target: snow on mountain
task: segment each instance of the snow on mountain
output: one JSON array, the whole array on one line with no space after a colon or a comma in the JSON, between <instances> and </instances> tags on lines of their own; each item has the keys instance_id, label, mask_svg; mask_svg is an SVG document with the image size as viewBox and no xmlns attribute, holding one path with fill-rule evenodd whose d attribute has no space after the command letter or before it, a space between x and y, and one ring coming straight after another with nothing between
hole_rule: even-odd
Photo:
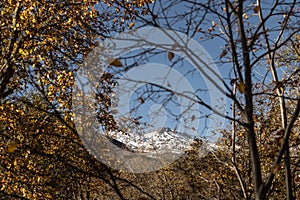
<instances>
[{"instance_id":1,"label":"snow on mountain","mask_svg":"<svg viewBox=\"0 0 300 200\"><path fill-rule=\"evenodd\" d=\"M142 134L127 133L125 134L121 132L111 132L107 133L107 136L125 144L127 148L128 148L135 152L152 153L162 152L177 153L183 153L191 148L191 144L195 142L195 140L186 134L177 132L172 130L168 128L164 128L157 131L153 131L148 133Z\"/></svg>"}]
</instances>

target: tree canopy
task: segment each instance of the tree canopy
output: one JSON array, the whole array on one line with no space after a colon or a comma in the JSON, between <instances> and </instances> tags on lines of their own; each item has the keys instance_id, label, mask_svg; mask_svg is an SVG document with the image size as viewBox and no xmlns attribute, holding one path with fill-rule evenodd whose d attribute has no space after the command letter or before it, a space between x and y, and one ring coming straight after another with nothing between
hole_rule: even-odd
<instances>
[{"instance_id":1,"label":"tree canopy","mask_svg":"<svg viewBox=\"0 0 300 200\"><path fill-rule=\"evenodd\" d=\"M205 1L189 0L142 0L136 1L114 0L95 1L57 0L5 0L0 2L0 22L1 26L0 45L0 199L9 199L181 199L300 199L299 115L300 109L299 83L300 79L300 34L300 2L296 0L280 1L209 0ZM74 93L82 69L94 62L96 66L90 66L94 73L100 73L93 102L97 122L105 132L115 131L143 133L150 130L152 121L168 127L178 123L191 132L196 132L200 138L195 140L181 157L154 171L143 173L135 173L114 168L100 161L87 146L82 134L87 134L91 143L102 146L96 138L79 130L75 119L75 110L83 109L84 105L74 105L74 98L88 98L81 93ZM170 46L163 34L150 44L151 32L139 41L122 55L104 60L98 56L114 50L114 46L104 46L123 33L133 35L146 26L148 30L161 29L165 34L176 33L168 38L175 43ZM168 81L160 85L149 81L150 74L139 72L135 81L125 75L140 66L153 67L156 61L179 73L190 82L193 94L188 90L171 89L182 79ZM201 55L194 55L197 51L177 44L189 44L190 40L197 42L210 54L218 71L207 73L211 68L205 68ZM128 93L134 91L128 101L128 116L122 116L122 111L117 104L123 99L117 94L124 85ZM223 109L212 104L218 97L208 93L211 88L224 94L226 105ZM215 127L214 132L210 132L207 124L212 120L214 115L224 118L224 124ZM152 72L159 77L164 74L163 68ZM102 73L97 67L104 63L108 65ZM180 98L187 99L192 104L180 104ZM212 146L209 137L215 138L219 139ZM127 146L113 137L109 140ZM162 111L169 119L159 118ZM194 124L201 121L202 126L194 128ZM193 61L194 56L198 57L201 62ZM186 42L180 43L181 38L188 38ZM193 62L193 66L188 64L187 60ZM195 105L199 106L198 110L193 110ZM155 45L155 41L163 46ZM173 133L177 131L175 125Z\"/></svg>"}]
</instances>

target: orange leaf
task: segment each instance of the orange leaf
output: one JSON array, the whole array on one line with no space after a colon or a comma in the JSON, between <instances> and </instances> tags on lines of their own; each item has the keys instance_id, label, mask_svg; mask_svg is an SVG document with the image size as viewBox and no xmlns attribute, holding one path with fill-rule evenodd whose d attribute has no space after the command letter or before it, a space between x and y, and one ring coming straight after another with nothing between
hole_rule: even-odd
<instances>
[{"instance_id":1,"label":"orange leaf","mask_svg":"<svg viewBox=\"0 0 300 200\"><path fill-rule=\"evenodd\" d=\"M168 52L168 58L171 62L174 57L174 53L172 52Z\"/></svg>"},{"instance_id":2,"label":"orange leaf","mask_svg":"<svg viewBox=\"0 0 300 200\"><path fill-rule=\"evenodd\" d=\"M260 9L258 5L256 6L255 6L253 10L254 10L255 13L258 13Z\"/></svg>"},{"instance_id":3,"label":"orange leaf","mask_svg":"<svg viewBox=\"0 0 300 200\"><path fill-rule=\"evenodd\" d=\"M134 22L131 22L129 25L129 29L132 29L133 25L134 27Z\"/></svg>"}]
</instances>

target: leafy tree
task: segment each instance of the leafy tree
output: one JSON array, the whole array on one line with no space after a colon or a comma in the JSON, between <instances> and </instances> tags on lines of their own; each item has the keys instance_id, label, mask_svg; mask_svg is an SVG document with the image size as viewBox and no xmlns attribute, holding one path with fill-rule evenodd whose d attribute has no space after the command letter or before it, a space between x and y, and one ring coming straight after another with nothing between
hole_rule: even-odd
<instances>
[{"instance_id":1,"label":"leafy tree","mask_svg":"<svg viewBox=\"0 0 300 200\"><path fill-rule=\"evenodd\" d=\"M99 3L87 1L17 1L7 0L0 3L1 20L0 55L0 125L1 151L0 172L1 176L0 197L7 199L202 199L292 199L299 198L299 113L300 109L299 90L299 23L299 1L233 1L227 0L223 2L212 0L202 2L191 0L156 1L152 4L148 1L106 1ZM183 33L203 44L210 42L220 45L219 54L214 58L216 62L228 75L222 79L227 95L231 102L231 113L224 116L232 122L224 129L220 128L222 136L216 148L203 157L197 145L182 158L160 170L146 174L135 174L111 169L100 163L85 149L74 126L72 108L72 89L77 71L82 65L82 61L99 41L112 33L146 26L175 30ZM121 125L116 124L113 116L115 112L111 99L117 76L157 55L164 55L172 68L183 63L182 59L169 52L154 49L117 59L101 78L97 93L99 121L108 129L125 130L129 127L145 126L136 115ZM163 104L174 101L175 91L164 91L166 99L161 102L160 95L163 88L148 84L142 96L137 96L134 110L150 99L157 103ZM195 102L214 110L197 98Z\"/></svg>"},{"instance_id":2,"label":"leafy tree","mask_svg":"<svg viewBox=\"0 0 300 200\"><path fill-rule=\"evenodd\" d=\"M112 171L97 161L85 150L73 125L71 107L71 92L75 74L83 59L98 42L97 39L109 36L110 32L123 30L129 18L126 14L118 15L114 8L110 8L106 4L87 1L14 1L10 0L0 2L1 19L0 58L0 111L1 163L1 179L0 198L10 199L89 199L99 195L104 198L108 198L112 192L116 194L122 198L122 194L118 193L118 188L114 183L114 176Z\"/></svg>"},{"instance_id":3,"label":"leafy tree","mask_svg":"<svg viewBox=\"0 0 300 200\"><path fill-rule=\"evenodd\" d=\"M223 69L227 67L228 77L223 77L223 82L226 89L226 94L232 101L232 114L224 116L232 121L231 133L226 137L231 140L230 144L232 149L232 165L240 184L244 198L264 199L274 195L280 194L281 198L294 199L296 188L293 184L294 175L291 169L291 161L298 163L290 157L291 152L290 143L294 143L295 138L294 133L297 127L300 105L298 86L299 69L294 66L296 58L291 58L285 53L289 47L294 46L294 55L297 55L299 45L294 39L300 28L297 22L299 17L299 1L274 1L270 2L262 1L232 1L226 0L225 2L213 1L200 2L187 0L188 1L158 1L149 9L150 19L137 13L135 25L159 27L179 31L184 33L200 42L206 43L210 41L219 44L221 48L217 62ZM134 63L144 63L143 57L156 55L164 52L155 50L146 52L141 56L138 52ZM172 67L181 60L174 60L174 55L169 52L167 57L172 63ZM284 167L284 175L277 176L282 166ZM150 89L145 92L150 97L155 90ZM125 55L123 63L128 63L132 55L127 60ZM283 192L283 184L286 188L286 192ZM238 150L239 147L245 151ZM276 117L276 121L271 119ZM245 156L240 157L240 153Z\"/></svg>"}]
</instances>

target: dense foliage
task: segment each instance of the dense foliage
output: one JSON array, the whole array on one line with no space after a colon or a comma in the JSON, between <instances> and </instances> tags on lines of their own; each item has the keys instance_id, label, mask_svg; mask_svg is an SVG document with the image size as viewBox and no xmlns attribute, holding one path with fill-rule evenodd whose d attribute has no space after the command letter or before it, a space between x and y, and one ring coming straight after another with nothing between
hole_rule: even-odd
<instances>
[{"instance_id":1,"label":"dense foliage","mask_svg":"<svg viewBox=\"0 0 300 200\"><path fill-rule=\"evenodd\" d=\"M190 0L124 1L106 0L102 2L69 0L2 0L0 4L0 23L1 27L0 42L0 199L167 199L290 199L300 199L299 115L300 107L299 91L300 73L299 59L300 55L299 30L300 2L296 1L218 1L210 0L206 2ZM218 53L214 58L217 65L226 72L223 79L230 105L226 117L229 121L225 128L219 128L222 137L206 156L202 156L201 146L196 144L179 159L170 165L153 172L142 174L136 174L109 168L97 160L84 146L76 130L72 108L72 90L78 70L87 56L98 43L113 34L144 26L166 28L184 33L202 44L212 42L221 46ZM118 82L110 70L101 77L102 86L98 92L99 121L108 130L126 128L125 124L117 125L113 119L114 111L111 104L112 90ZM111 67L126 71L126 63L133 63L131 67L148 60L160 51L149 52L115 59ZM174 66L182 61L172 52L163 52L168 61ZM129 119L130 126L140 125L137 119ZM139 97L139 104L143 104L146 100Z\"/></svg>"}]
</instances>

